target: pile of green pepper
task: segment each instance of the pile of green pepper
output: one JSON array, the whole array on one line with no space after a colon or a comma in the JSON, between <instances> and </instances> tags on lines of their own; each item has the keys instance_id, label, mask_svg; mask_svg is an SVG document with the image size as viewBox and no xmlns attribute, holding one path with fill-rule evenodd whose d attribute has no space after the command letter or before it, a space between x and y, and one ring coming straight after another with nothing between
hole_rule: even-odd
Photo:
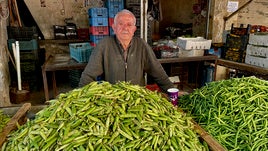
<instances>
[{"instance_id":1,"label":"pile of green pepper","mask_svg":"<svg viewBox=\"0 0 268 151\"><path fill-rule=\"evenodd\" d=\"M255 150L268 150L268 81L253 77L244 77L240 78L234 78L226 80L211 82L199 89L197 89L191 94L181 97L179 101L179 106L189 113L194 119L200 125L211 135L217 139L221 145L225 146L229 150Z\"/></svg>"}]
</instances>

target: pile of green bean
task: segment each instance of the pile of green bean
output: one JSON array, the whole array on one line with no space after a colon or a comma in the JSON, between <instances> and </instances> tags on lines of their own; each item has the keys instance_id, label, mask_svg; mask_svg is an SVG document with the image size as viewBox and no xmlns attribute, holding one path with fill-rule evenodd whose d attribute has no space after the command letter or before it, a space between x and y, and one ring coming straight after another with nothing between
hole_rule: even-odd
<instances>
[{"instance_id":1,"label":"pile of green bean","mask_svg":"<svg viewBox=\"0 0 268 151\"><path fill-rule=\"evenodd\" d=\"M123 150L157 150L161 151L168 150L209 150L207 143L202 141L193 129L193 124L190 117L180 112L164 97L159 93L151 91L139 86L123 82L112 85L106 82L98 83L94 82L82 88L76 89L61 95L56 100L51 100L51 104L46 108L38 112L35 119L24 124L15 132L10 134L6 143L3 145L2 150L53 150L57 151L64 150Z\"/></svg>"},{"instance_id":2,"label":"pile of green bean","mask_svg":"<svg viewBox=\"0 0 268 151\"><path fill-rule=\"evenodd\" d=\"M1 133L3 129L9 121L10 119L10 117L8 115L4 114L2 110L0 110L0 131Z\"/></svg>"},{"instance_id":3,"label":"pile of green bean","mask_svg":"<svg viewBox=\"0 0 268 151\"><path fill-rule=\"evenodd\" d=\"M255 77L243 77L241 78L236 78L220 81L212 82L188 95L181 97L179 101L181 108L190 113L196 122L204 128L207 132L218 140L220 144L224 146L229 150L259 150L268 150L268 81L263 80Z\"/></svg>"}]
</instances>

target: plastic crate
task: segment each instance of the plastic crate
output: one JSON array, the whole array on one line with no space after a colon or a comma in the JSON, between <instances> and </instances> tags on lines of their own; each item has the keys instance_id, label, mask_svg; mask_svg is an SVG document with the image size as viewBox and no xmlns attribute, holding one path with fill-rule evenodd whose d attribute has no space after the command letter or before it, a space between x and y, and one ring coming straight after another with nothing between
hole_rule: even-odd
<instances>
[{"instance_id":1,"label":"plastic crate","mask_svg":"<svg viewBox=\"0 0 268 151\"><path fill-rule=\"evenodd\" d=\"M249 39L248 43L250 44L262 46L268 46L268 34L251 34L249 35Z\"/></svg>"},{"instance_id":2,"label":"plastic crate","mask_svg":"<svg viewBox=\"0 0 268 151\"><path fill-rule=\"evenodd\" d=\"M36 39L31 39L33 40L25 41L19 41L19 49L23 51L25 50L29 51L27 50L37 50L38 48L38 43ZM12 50L12 43L14 43L17 41L14 39L8 39L8 47L11 52Z\"/></svg>"},{"instance_id":3,"label":"plastic crate","mask_svg":"<svg viewBox=\"0 0 268 151\"><path fill-rule=\"evenodd\" d=\"M247 35L250 33L251 25L248 24L246 28L245 29L243 24L240 24L240 27L234 27L234 24L232 24L231 29L231 34L240 35L238 36Z\"/></svg>"},{"instance_id":4,"label":"plastic crate","mask_svg":"<svg viewBox=\"0 0 268 151\"><path fill-rule=\"evenodd\" d=\"M89 18L89 25L92 26L108 26L108 18Z\"/></svg>"},{"instance_id":5,"label":"plastic crate","mask_svg":"<svg viewBox=\"0 0 268 151\"><path fill-rule=\"evenodd\" d=\"M115 35L114 30L113 31L112 27L109 27L109 35Z\"/></svg>"},{"instance_id":6,"label":"plastic crate","mask_svg":"<svg viewBox=\"0 0 268 151\"><path fill-rule=\"evenodd\" d=\"M236 62L244 63L245 62L246 50L237 49L231 48L225 48L224 55L223 53L224 59L229 60Z\"/></svg>"},{"instance_id":7,"label":"plastic crate","mask_svg":"<svg viewBox=\"0 0 268 151\"><path fill-rule=\"evenodd\" d=\"M65 33L66 31L66 26L58 25L53 25L54 33Z\"/></svg>"},{"instance_id":8,"label":"plastic crate","mask_svg":"<svg viewBox=\"0 0 268 151\"><path fill-rule=\"evenodd\" d=\"M54 38L57 39L66 39L66 26L57 25L53 25L54 34Z\"/></svg>"},{"instance_id":9,"label":"plastic crate","mask_svg":"<svg viewBox=\"0 0 268 151\"><path fill-rule=\"evenodd\" d=\"M70 86L73 88L75 88L79 86L79 82L81 77L81 75L83 71L84 70L70 70L69 72L68 70L69 76Z\"/></svg>"},{"instance_id":10,"label":"plastic crate","mask_svg":"<svg viewBox=\"0 0 268 151\"><path fill-rule=\"evenodd\" d=\"M116 6L117 6L123 9L124 7L124 0L107 0L105 1L105 5L108 9L108 10L113 7Z\"/></svg>"},{"instance_id":11,"label":"plastic crate","mask_svg":"<svg viewBox=\"0 0 268 151\"><path fill-rule=\"evenodd\" d=\"M248 64L260 67L267 68L268 68L268 58L261 57L249 55L246 55L245 59L245 63Z\"/></svg>"},{"instance_id":12,"label":"plastic crate","mask_svg":"<svg viewBox=\"0 0 268 151\"><path fill-rule=\"evenodd\" d=\"M71 43L69 44L70 54L71 58L72 58L79 62L79 63L88 62L89 58L91 54L91 52L93 48L91 46L89 42L85 42L83 43Z\"/></svg>"},{"instance_id":13,"label":"plastic crate","mask_svg":"<svg viewBox=\"0 0 268 151\"><path fill-rule=\"evenodd\" d=\"M116 14L120 11L124 9L124 1L122 0L106 0L105 4L108 9L108 17L115 17Z\"/></svg>"},{"instance_id":14,"label":"plastic crate","mask_svg":"<svg viewBox=\"0 0 268 151\"><path fill-rule=\"evenodd\" d=\"M103 7L99 8L92 8L88 9L88 13L89 17L101 17L105 18L108 17L108 12L107 8Z\"/></svg>"},{"instance_id":15,"label":"plastic crate","mask_svg":"<svg viewBox=\"0 0 268 151\"><path fill-rule=\"evenodd\" d=\"M141 13L141 9L139 8L142 8L138 5L139 6L134 6L128 7L128 11L129 9L136 17L140 17Z\"/></svg>"},{"instance_id":16,"label":"plastic crate","mask_svg":"<svg viewBox=\"0 0 268 151\"><path fill-rule=\"evenodd\" d=\"M90 42L90 44L92 47L96 47L97 44L93 42Z\"/></svg>"},{"instance_id":17,"label":"plastic crate","mask_svg":"<svg viewBox=\"0 0 268 151\"><path fill-rule=\"evenodd\" d=\"M114 18L113 17L109 17L108 20L109 27L110 25L111 27L114 23Z\"/></svg>"},{"instance_id":18,"label":"plastic crate","mask_svg":"<svg viewBox=\"0 0 268 151\"><path fill-rule=\"evenodd\" d=\"M179 57L190 57L199 56L203 56L204 54L204 49L198 49L186 50L180 49L179 52Z\"/></svg>"},{"instance_id":19,"label":"plastic crate","mask_svg":"<svg viewBox=\"0 0 268 151\"><path fill-rule=\"evenodd\" d=\"M198 49L210 49L212 40L207 40L202 37L191 38L187 38L179 37L177 39L177 43L179 47L185 50Z\"/></svg>"},{"instance_id":20,"label":"plastic crate","mask_svg":"<svg viewBox=\"0 0 268 151\"><path fill-rule=\"evenodd\" d=\"M89 33L93 35L109 35L109 30L108 26L90 26L90 28Z\"/></svg>"},{"instance_id":21,"label":"plastic crate","mask_svg":"<svg viewBox=\"0 0 268 151\"><path fill-rule=\"evenodd\" d=\"M249 55L263 57L268 57L268 47L262 46L258 46L249 44L247 45L246 54Z\"/></svg>"},{"instance_id":22,"label":"plastic crate","mask_svg":"<svg viewBox=\"0 0 268 151\"><path fill-rule=\"evenodd\" d=\"M246 50L246 47L248 43L248 35L243 35L241 36L232 34L228 34L227 37L226 42L226 46L227 48L231 48L243 50Z\"/></svg>"},{"instance_id":23,"label":"plastic crate","mask_svg":"<svg viewBox=\"0 0 268 151\"><path fill-rule=\"evenodd\" d=\"M70 25L66 25L66 33L65 34L67 39L77 39L77 32L76 25L74 24L68 24Z\"/></svg>"},{"instance_id":24,"label":"plastic crate","mask_svg":"<svg viewBox=\"0 0 268 151\"><path fill-rule=\"evenodd\" d=\"M124 9L117 6L113 6L115 7L111 7L108 11L109 16L108 14L109 18L114 18L117 13L122 10Z\"/></svg>"},{"instance_id":25,"label":"plastic crate","mask_svg":"<svg viewBox=\"0 0 268 151\"><path fill-rule=\"evenodd\" d=\"M77 35L78 39L83 40L88 40L89 38L89 29L87 28L80 28L78 29L77 30Z\"/></svg>"},{"instance_id":26,"label":"plastic crate","mask_svg":"<svg viewBox=\"0 0 268 151\"><path fill-rule=\"evenodd\" d=\"M90 35L90 41L94 43L94 44L98 44L98 42L106 36L109 36L107 35Z\"/></svg>"},{"instance_id":27,"label":"plastic crate","mask_svg":"<svg viewBox=\"0 0 268 151\"><path fill-rule=\"evenodd\" d=\"M33 39L37 39L38 35L37 28L35 26L31 27L16 27L8 26L7 29L8 33L8 37L9 39L13 39L25 41Z\"/></svg>"},{"instance_id":28,"label":"plastic crate","mask_svg":"<svg viewBox=\"0 0 268 151\"><path fill-rule=\"evenodd\" d=\"M140 5L140 0L128 0L127 3L128 4L133 4Z\"/></svg>"}]
</instances>

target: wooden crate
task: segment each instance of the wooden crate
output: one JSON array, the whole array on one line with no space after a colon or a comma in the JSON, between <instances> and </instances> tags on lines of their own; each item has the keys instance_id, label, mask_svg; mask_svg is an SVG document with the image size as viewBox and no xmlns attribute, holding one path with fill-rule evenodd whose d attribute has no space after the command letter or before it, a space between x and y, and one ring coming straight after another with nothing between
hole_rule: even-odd
<instances>
[{"instance_id":1,"label":"wooden crate","mask_svg":"<svg viewBox=\"0 0 268 151\"><path fill-rule=\"evenodd\" d=\"M3 144L6 140L6 138L9 133L17 128L17 123L20 123L18 124L23 125L26 121L26 115L27 111L31 108L31 103L26 103L22 105L12 117L5 127L3 129L1 133L0 134L0 146L1 148Z\"/></svg>"}]
</instances>

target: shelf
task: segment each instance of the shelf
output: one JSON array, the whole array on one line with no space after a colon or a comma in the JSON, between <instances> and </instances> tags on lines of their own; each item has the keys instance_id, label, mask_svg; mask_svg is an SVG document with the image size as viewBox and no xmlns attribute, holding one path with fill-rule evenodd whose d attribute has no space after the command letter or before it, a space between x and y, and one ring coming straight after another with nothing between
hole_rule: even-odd
<instances>
[{"instance_id":1,"label":"shelf","mask_svg":"<svg viewBox=\"0 0 268 151\"><path fill-rule=\"evenodd\" d=\"M215 61L219 58L217 56L213 55L208 55L206 56L187 57L183 57L173 58L162 59L158 59L161 64L168 63L172 63L187 62L202 61Z\"/></svg>"},{"instance_id":2,"label":"shelf","mask_svg":"<svg viewBox=\"0 0 268 151\"><path fill-rule=\"evenodd\" d=\"M222 59L218 59L217 61L217 65L225 66L226 67L239 70L241 71L245 71L256 74L264 75L268 75L268 69L260 67L247 64L243 63L236 62L228 60Z\"/></svg>"},{"instance_id":3,"label":"shelf","mask_svg":"<svg viewBox=\"0 0 268 151\"><path fill-rule=\"evenodd\" d=\"M45 40L41 40L37 41L39 42L39 45L50 44L66 44L80 42L86 42L87 40L72 39L47 39Z\"/></svg>"}]
</instances>

